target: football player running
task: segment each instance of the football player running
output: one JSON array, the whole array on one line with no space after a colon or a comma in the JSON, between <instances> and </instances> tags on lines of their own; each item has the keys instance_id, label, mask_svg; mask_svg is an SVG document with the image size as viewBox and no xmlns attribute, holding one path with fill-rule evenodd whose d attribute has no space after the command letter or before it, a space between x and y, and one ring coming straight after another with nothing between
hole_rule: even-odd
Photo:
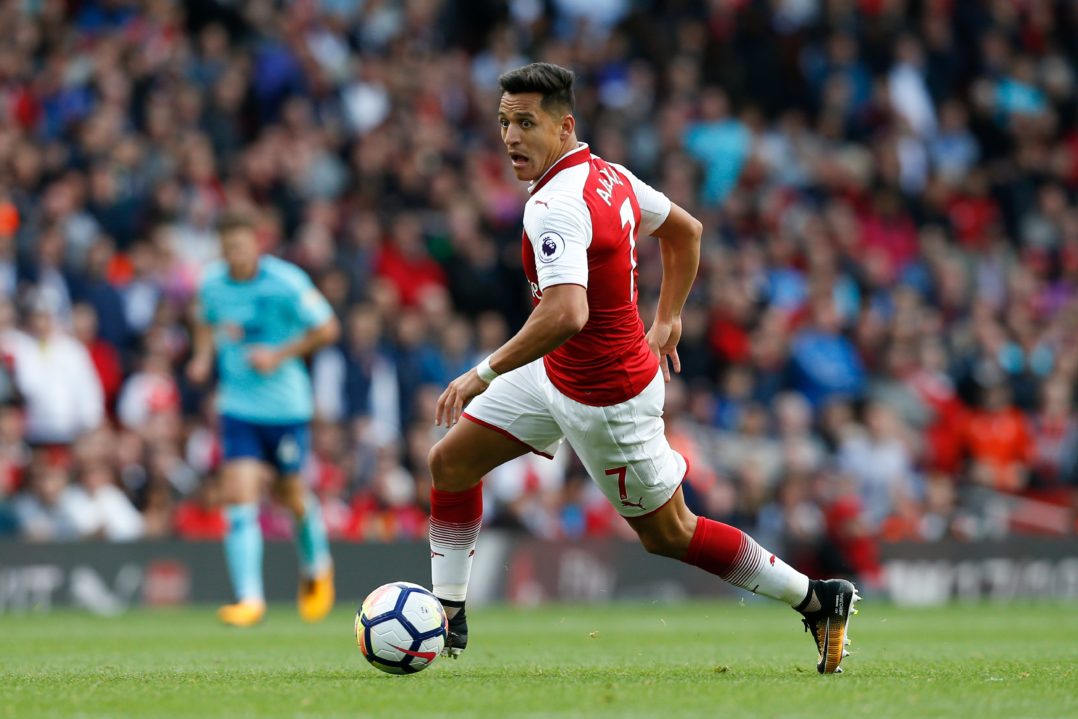
<instances>
[{"instance_id":1,"label":"football player running","mask_svg":"<svg viewBox=\"0 0 1078 719\"><path fill-rule=\"evenodd\" d=\"M785 602L801 613L817 644L819 673L839 672L848 639L847 626L859 594L847 580L810 580L736 528L691 513L679 487L688 470L686 461L666 443L662 413L666 381L680 369L677 347L681 332L681 312L698 269L702 223L620 165L604 161L576 138L572 72L553 64L535 63L504 74L499 80L502 92L497 117L507 154L518 179L530 183L523 223L522 256L535 307L520 331L478 365L449 384L437 403L435 422L451 428L429 453L433 481L430 535L433 590L451 617L446 653L457 657L469 641L464 603L482 515L481 478L497 466L530 451L549 457L567 439L594 481L637 534L645 550L702 568L737 586ZM663 275L654 321L646 333L637 308L637 242L642 235L658 237Z\"/></svg>"},{"instance_id":2,"label":"football player running","mask_svg":"<svg viewBox=\"0 0 1078 719\"><path fill-rule=\"evenodd\" d=\"M198 292L199 317L195 329L193 356L188 366L188 377L197 384L209 380L216 355L219 378L218 407L224 458L222 472L227 521L224 551L237 602L219 608L218 617L226 624L244 627L259 623L266 612L262 572L263 541L258 516L265 465L276 470L270 496L290 509L296 520L296 539L300 562L299 613L306 622L323 619L334 604L333 566L319 502L300 477L309 452L313 391L302 358L337 339L340 326L329 305L300 268L275 257L261 254L253 225L241 216L223 219L219 229L223 259L206 267Z\"/></svg>"}]
</instances>

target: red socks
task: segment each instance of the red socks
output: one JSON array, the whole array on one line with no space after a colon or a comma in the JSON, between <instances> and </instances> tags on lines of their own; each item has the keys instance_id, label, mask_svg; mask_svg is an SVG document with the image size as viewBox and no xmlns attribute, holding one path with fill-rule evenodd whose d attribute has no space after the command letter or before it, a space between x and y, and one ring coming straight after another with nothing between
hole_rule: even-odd
<instances>
[{"instance_id":1,"label":"red socks","mask_svg":"<svg viewBox=\"0 0 1078 719\"><path fill-rule=\"evenodd\" d=\"M465 601L472 562L481 525L483 503L482 482L463 492L450 492L431 488L430 542L433 592L438 598L455 601Z\"/></svg>"},{"instance_id":2,"label":"red socks","mask_svg":"<svg viewBox=\"0 0 1078 719\"><path fill-rule=\"evenodd\" d=\"M748 535L734 527L699 516L696 528L688 550L683 561L716 575L736 586L787 602L791 607L803 602L808 590L808 578L788 565L776 556L765 550Z\"/></svg>"}]
</instances>

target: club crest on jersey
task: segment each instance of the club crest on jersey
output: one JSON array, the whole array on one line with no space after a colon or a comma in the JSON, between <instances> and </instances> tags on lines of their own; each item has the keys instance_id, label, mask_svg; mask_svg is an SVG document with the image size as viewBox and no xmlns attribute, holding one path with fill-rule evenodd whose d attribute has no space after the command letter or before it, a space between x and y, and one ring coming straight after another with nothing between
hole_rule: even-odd
<instances>
[{"instance_id":1,"label":"club crest on jersey","mask_svg":"<svg viewBox=\"0 0 1078 719\"><path fill-rule=\"evenodd\" d=\"M539 237L538 244L538 256L541 262L548 263L555 261L564 253L565 247L565 241L559 234L552 232L545 232Z\"/></svg>"}]
</instances>

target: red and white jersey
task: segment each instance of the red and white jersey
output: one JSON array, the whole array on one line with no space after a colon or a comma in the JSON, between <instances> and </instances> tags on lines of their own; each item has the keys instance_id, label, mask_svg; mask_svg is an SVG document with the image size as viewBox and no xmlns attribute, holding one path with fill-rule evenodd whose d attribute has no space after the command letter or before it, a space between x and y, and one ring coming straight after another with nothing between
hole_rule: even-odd
<instances>
[{"instance_id":1,"label":"red and white jersey","mask_svg":"<svg viewBox=\"0 0 1078 719\"><path fill-rule=\"evenodd\" d=\"M551 383L565 395L581 403L594 406L616 405L637 396L655 378L659 361L649 349L637 307L637 236L653 234L668 216L672 204L664 194L648 186L623 167L593 155L585 143L560 158L530 189L531 197L524 208L523 263L536 306L546 288L561 284L577 284L586 288L590 315L582 331L543 358Z\"/></svg>"}]
</instances>

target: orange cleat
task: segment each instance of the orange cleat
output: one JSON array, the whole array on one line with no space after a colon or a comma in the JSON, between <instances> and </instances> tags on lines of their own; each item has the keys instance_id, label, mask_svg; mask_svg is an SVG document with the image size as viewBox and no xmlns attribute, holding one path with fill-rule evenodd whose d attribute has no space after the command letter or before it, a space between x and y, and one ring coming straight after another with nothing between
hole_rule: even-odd
<instances>
[{"instance_id":1,"label":"orange cleat","mask_svg":"<svg viewBox=\"0 0 1078 719\"><path fill-rule=\"evenodd\" d=\"M217 614L219 620L227 625L238 627L251 627L261 622L265 615L266 609L265 603L261 601L242 601L234 604L225 605L219 608Z\"/></svg>"},{"instance_id":2,"label":"orange cleat","mask_svg":"<svg viewBox=\"0 0 1078 719\"><path fill-rule=\"evenodd\" d=\"M325 618L333 607L335 599L334 576L332 567L312 579L301 579L297 600L298 610L301 618L307 622L318 622Z\"/></svg>"}]
</instances>

